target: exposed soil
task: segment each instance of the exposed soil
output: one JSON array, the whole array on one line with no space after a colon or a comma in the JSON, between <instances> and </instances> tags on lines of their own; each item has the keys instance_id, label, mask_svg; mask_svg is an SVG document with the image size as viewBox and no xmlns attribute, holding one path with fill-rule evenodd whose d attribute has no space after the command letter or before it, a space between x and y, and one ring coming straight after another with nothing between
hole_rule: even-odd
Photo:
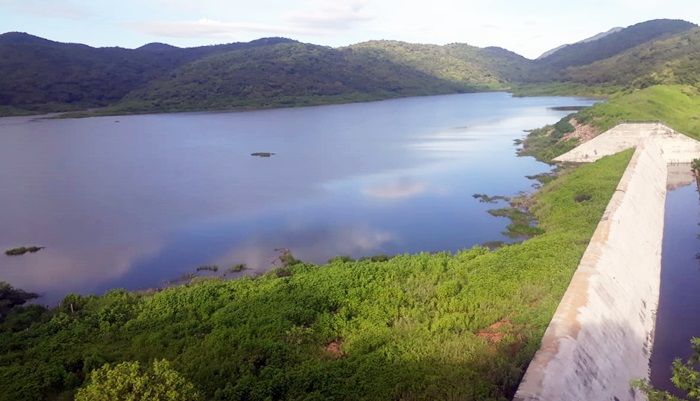
<instances>
[{"instance_id":1,"label":"exposed soil","mask_svg":"<svg viewBox=\"0 0 700 401\"><path fill-rule=\"evenodd\" d=\"M484 329L476 332L476 336L483 338L488 342L492 344L497 344L501 342L505 336L505 330L501 329L511 326L511 322L507 319L503 319L496 322Z\"/></svg>"},{"instance_id":2,"label":"exposed soil","mask_svg":"<svg viewBox=\"0 0 700 401\"><path fill-rule=\"evenodd\" d=\"M579 144L586 142L591 139L598 135L599 133L594 127L587 125L579 123L575 118L571 118L570 123L575 127L575 131L567 134L562 138L562 142L571 139L577 139Z\"/></svg>"},{"instance_id":3,"label":"exposed soil","mask_svg":"<svg viewBox=\"0 0 700 401\"><path fill-rule=\"evenodd\" d=\"M338 339L331 342L324 347L325 351L329 353L332 357L337 358L344 356L344 352L342 350L342 340Z\"/></svg>"}]
</instances>

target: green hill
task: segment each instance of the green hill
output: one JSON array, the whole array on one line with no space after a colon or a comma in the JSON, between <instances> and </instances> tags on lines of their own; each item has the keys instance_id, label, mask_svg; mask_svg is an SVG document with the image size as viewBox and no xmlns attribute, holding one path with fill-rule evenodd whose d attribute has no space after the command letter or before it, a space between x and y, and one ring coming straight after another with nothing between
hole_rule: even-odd
<instances>
[{"instance_id":1,"label":"green hill","mask_svg":"<svg viewBox=\"0 0 700 401\"><path fill-rule=\"evenodd\" d=\"M24 33L13 32L0 35L0 111L20 111L37 112L58 111L105 106L117 102L128 93L188 62L210 55L238 49L257 47L292 41L282 38L262 39L248 43L240 43L184 49L160 44L150 44L138 49L110 48L94 48L87 45L55 42Z\"/></svg>"},{"instance_id":2,"label":"green hill","mask_svg":"<svg viewBox=\"0 0 700 401\"><path fill-rule=\"evenodd\" d=\"M542 85L556 83L558 93L571 93L571 85L578 85L578 92L586 85L607 85L611 87L643 87L660 83L696 84L698 77L696 73L698 32L692 23L676 20L653 20L603 34L575 44L565 46L537 60L530 60L507 50L494 47L480 48L461 43L442 46L391 41L371 41L340 48L334 48L302 43L283 38L266 38L250 42L188 48L181 48L161 43L151 43L135 49L114 48L95 48L80 44L60 43L17 32L0 34L0 115L95 109L100 113L119 113L276 107L359 101L409 96L506 89L524 84L536 84L535 93L539 93Z\"/></svg>"},{"instance_id":3,"label":"green hill","mask_svg":"<svg viewBox=\"0 0 700 401\"><path fill-rule=\"evenodd\" d=\"M386 59L394 63L410 67L434 77L447 81L474 88L495 89L501 89L507 86L511 82L518 79L529 70L530 60L507 50L495 47L481 48L459 43L444 46L408 43L395 41L370 41L348 47L360 55L372 56Z\"/></svg>"},{"instance_id":4,"label":"green hill","mask_svg":"<svg viewBox=\"0 0 700 401\"><path fill-rule=\"evenodd\" d=\"M536 61L542 67L555 71L559 71L574 66L582 66L617 55L639 45L693 29L696 25L686 21L676 20L659 19L644 22L630 26L596 40L581 42L566 46Z\"/></svg>"},{"instance_id":5,"label":"green hill","mask_svg":"<svg viewBox=\"0 0 700 401\"><path fill-rule=\"evenodd\" d=\"M700 27L690 31L671 37L638 46L614 57L585 66L571 69L567 71L567 78L573 81L586 84L608 84L641 88L661 84L684 84L697 85L700 81Z\"/></svg>"},{"instance_id":6,"label":"green hill","mask_svg":"<svg viewBox=\"0 0 700 401\"><path fill-rule=\"evenodd\" d=\"M354 48L335 49L328 47L298 43L288 43L225 53L201 59L178 68L167 76L129 94L113 110L118 111L160 110L167 111L206 109L220 109L298 105L387 98L405 96L461 92L480 89L487 85L477 86L479 80L466 82L452 81L421 71L406 63L395 62L381 52L364 51Z\"/></svg>"},{"instance_id":7,"label":"green hill","mask_svg":"<svg viewBox=\"0 0 700 401\"><path fill-rule=\"evenodd\" d=\"M372 41L338 49L302 43L283 44L227 53L202 59L183 66L169 75L129 94L108 112L131 112L147 110L169 111L287 106L391 98L396 97L502 89L527 70L528 60L506 50L495 48L482 49L463 44L443 46L415 44L392 41Z\"/></svg>"}]
</instances>

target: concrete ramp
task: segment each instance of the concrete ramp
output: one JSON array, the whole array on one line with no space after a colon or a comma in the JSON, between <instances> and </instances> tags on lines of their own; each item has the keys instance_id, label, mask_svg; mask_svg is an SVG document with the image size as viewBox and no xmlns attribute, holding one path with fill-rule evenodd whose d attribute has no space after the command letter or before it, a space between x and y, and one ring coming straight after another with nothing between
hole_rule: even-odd
<instances>
[{"instance_id":1,"label":"concrete ramp","mask_svg":"<svg viewBox=\"0 0 700 401\"><path fill-rule=\"evenodd\" d=\"M559 162L593 162L605 156L611 155L637 146L649 139L661 140L665 160L669 163L689 163L700 154L700 142L679 133L661 123L626 123L619 125L564 154L553 160Z\"/></svg>"},{"instance_id":2,"label":"concrete ramp","mask_svg":"<svg viewBox=\"0 0 700 401\"><path fill-rule=\"evenodd\" d=\"M626 401L646 399L644 395L633 390L630 385L631 380L648 378L650 357L659 295L665 201L670 163L687 162L700 156L700 143L676 132L661 124L622 124L554 160L574 162L593 161L632 147L636 150L587 248L575 274L543 337L541 347L530 364L514 398L519 401Z\"/></svg>"}]
</instances>

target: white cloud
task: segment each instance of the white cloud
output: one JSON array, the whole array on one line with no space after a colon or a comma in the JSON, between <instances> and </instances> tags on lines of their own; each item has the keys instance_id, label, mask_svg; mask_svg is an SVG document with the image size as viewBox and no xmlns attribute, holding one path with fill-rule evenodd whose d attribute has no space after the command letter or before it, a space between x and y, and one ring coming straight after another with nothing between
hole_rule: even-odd
<instances>
[{"instance_id":1,"label":"white cloud","mask_svg":"<svg viewBox=\"0 0 700 401\"><path fill-rule=\"evenodd\" d=\"M305 9L288 13L284 19L290 23L298 26L305 27L328 30L343 30L351 28L359 23L373 19L365 12L366 0L342 0L330 3L323 1L311 1Z\"/></svg>"},{"instance_id":2,"label":"white cloud","mask_svg":"<svg viewBox=\"0 0 700 401\"><path fill-rule=\"evenodd\" d=\"M306 2L303 7L294 10L281 15L280 19L281 23L275 23L271 20L264 23L241 20L225 20L209 18L202 18L194 20L156 20L127 23L126 25L140 32L155 36L179 38L204 38L239 39L250 34L255 34L261 36L272 35L293 36L297 35L308 36L328 35L337 31L348 30L352 28L357 24L372 19L363 11L367 0L342 0L331 3L312 0ZM178 4L180 0L158 0Z\"/></svg>"},{"instance_id":3,"label":"white cloud","mask_svg":"<svg viewBox=\"0 0 700 401\"><path fill-rule=\"evenodd\" d=\"M427 183L406 177L402 177L395 180L364 188L362 192L366 195L371 197L383 199L405 199L417 196L427 191L428 187Z\"/></svg>"},{"instance_id":4,"label":"white cloud","mask_svg":"<svg viewBox=\"0 0 700 401\"><path fill-rule=\"evenodd\" d=\"M282 26L262 23L242 22L229 22L210 19L199 19L192 21L153 21L141 22L126 24L141 32L156 36L180 38L208 38L237 39L246 34L253 33L261 35L274 35L317 34L318 31L292 26Z\"/></svg>"},{"instance_id":5,"label":"white cloud","mask_svg":"<svg viewBox=\"0 0 700 401\"><path fill-rule=\"evenodd\" d=\"M73 1L65 0L58 1L54 0L0 0L0 8L6 10L11 10L13 11L36 16L65 18L76 19L84 17L90 14L86 6L77 6Z\"/></svg>"}]
</instances>

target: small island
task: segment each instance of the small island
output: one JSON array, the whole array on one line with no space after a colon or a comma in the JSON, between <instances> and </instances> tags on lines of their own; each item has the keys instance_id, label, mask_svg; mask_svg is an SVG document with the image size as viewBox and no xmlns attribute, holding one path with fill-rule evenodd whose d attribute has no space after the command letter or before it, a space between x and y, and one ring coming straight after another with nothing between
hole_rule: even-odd
<instances>
[{"instance_id":1,"label":"small island","mask_svg":"<svg viewBox=\"0 0 700 401\"><path fill-rule=\"evenodd\" d=\"M43 249L45 247L35 246L23 247L25 246L22 247L14 248L6 250L5 253L6 256L19 256L23 255L27 253L35 253Z\"/></svg>"}]
</instances>

